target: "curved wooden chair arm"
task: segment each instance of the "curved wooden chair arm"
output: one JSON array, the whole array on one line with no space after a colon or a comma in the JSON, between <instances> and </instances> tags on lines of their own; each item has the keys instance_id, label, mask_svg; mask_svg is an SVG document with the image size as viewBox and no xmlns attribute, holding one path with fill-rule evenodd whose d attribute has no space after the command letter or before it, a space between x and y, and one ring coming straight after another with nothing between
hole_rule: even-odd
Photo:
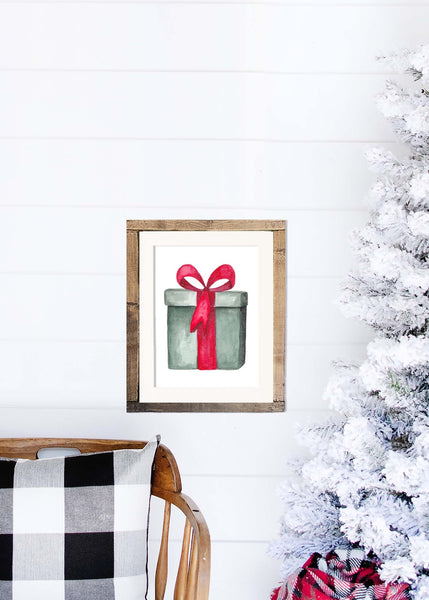
<instances>
[{"instance_id":1,"label":"curved wooden chair arm","mask_svg":"<svg viewBox=\"0 0 429 600\"><path fill-rule=\"evenodd\" d=\"M186 520L179 566L176 581L173 600L208 600L210 572L210 536L206 522L198 507L191 498L182 493L182 486L179 469L172 453L166 446L160 444L156 453L152 482L152 494L162 499L165 503L163 528L155 578L155 600L164 600L168 571L168 539L171 509L171 505L176 506L184 515ZM147 442L132 440L91 439L69 438L2 438L0 442L0 456L8 458L23 458L36 459L38 451L42 448L78 448L82 453L101 452L122 449L134 449L143 448Z\"/></svg>"}]
</instances>

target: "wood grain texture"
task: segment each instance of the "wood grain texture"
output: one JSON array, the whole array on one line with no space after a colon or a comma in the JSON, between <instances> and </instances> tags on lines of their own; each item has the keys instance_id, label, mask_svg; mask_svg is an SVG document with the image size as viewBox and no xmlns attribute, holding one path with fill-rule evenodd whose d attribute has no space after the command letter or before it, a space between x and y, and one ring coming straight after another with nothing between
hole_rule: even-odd
<instances>
[{"instance_id":1,"label":"wood grain texture","mask_svg":"<svg viewBox=\"0 0 429 600\"><path fill-rule=\"evenodd\" d=\"M29 436L50 438L57 430L62 437L69 438L77 437L76 432L81 432L81 437L94 437L102 430L107 438L138 439L142 437L142 431L147 431L146 437L151 437L153 432L160 431L164 440L168 440L170 447L177 448L182 473L197 478L198 486L192 489L191 496L197 498L204 497L208 489L224 489L235 483L238 487L231 489L230 498L240 498L242 478L260 478L262 488L267 485L267 477L285 476L285 460L301 450L294 434L296 428L308 414L313 420L320 421L325 418L328 409L321 410L317 408L317 399L302 410L298 406L293 410L273 416L269 413L247 413L213 414L211 419L204 414L146 413L131 415L126 413L123 405L114 409L8 408L0 408L0 435L4 438ZM256 442L264 431L269 432L269 445L264 453ZM213 441L207 442L209 431L213 431ZM243 539L241 531L236 530L236 539ZM260 539L262 534L260 530L252 539ZM231 450L239 449L231 460ZM249 487L249 497L253 497L253 487ZM316 360L318 355L311 354L309 359ZM217 483L217 476L226 476ZM308 373L302 373L301 377L308 378ZM227 539L223 530L221 539ZM306 357L304 348L302 356Z\"/></svg>"},{"instance_id":2,"label":"wood grain texture","mask_svg":"<svg viewBox=\"0 0 429 600\"><path fill-rule=\"evenodd\" d=\"M97 275L106 274L121 276L125 273L124 221L134 214L138 216L143 209L126 207L122 208L42 207L12 207L4 208L0 208L0 272L28 273L33 271L46 274L60 273ZM287 220L288 245L295 250L288 257L288 276L293 277L343 277L351 262L352 253L348 243L348 236L351 229L365 223L368 217L366 210L310 211L298 209L290 210L283 208L275 211L263 210L253 210L249 208L232 211L236 220L248 215L255 219L264 219L270 213L274 213L277 219ZM160 208L143 211L171 218L173 208ZM184 215L197 212L189 205L179 211ZM213 211L213 217L225 218L225 209ZM204 186L206 174L198 173L198 181ZM0 164L3 164L3 155L0 142ZM335 154L330 156L333 163L338 162ZM79 244L75 244L77 231L79 231ZM8 194L7 201L12 202L14 197ZM312 172L312 177L319 178L319 173ZM1 179L7 175L0 171L0 189ZM315 243L303 244L305 238ZM44 229L44 235L40 236L40 229ZM275 178L278 186L282 183ZM317 243L317 253L313 250ZM338 185L336 178L336 194ZM338 169L345 167L337 165Z\"/></svg>"},{"instance_id":3,"label":"wood grain texture","mask_svg":"<svg viewBox=\"0 0 429 600\"><path fill-rule=\"evenodd\" d=\"M286 222L282 220L127 220L127 412L279 412L285 409L285 328L286 274L285 270L286 250ZM165 402L160 403L139 401L139 313L139 251L138 234L146 231L156 232L187 231L265 231L273 233L273 401L264 403L231 403Z\"/></svg>"},{"instance_id":4,"label":"wood grain texture","mask_svg":"<svg viewBox=\"0 0 429 600\"><path fill-rule=\"evenodd\" d=\"M174 593L174 600L185 600L186 594L187 582L189 559L189 554L191 542L191 529L189 521L186 521L183 538L182 548Z\"/></svg>"},{"instance_id":5,"label":"wood grain texture","mask_svg":"<svg viewBox=\"0 0 429 600\"><path fill-rule=\"evenodd\" d=\"M376 2L373 0L345 0L340 6L352 5L357 7L376 6L404 6L406 0L376 0ZM300 3L296 0L279 0L275 5L284 6L299 7ZM327 0L312 0L303 6L321 6L325 7L327 4ZM194 4L203 6L213 4L213 0L200 0ZM411 7L427 4L427 0L413 0ZM54 5L63 4L65 0L49 0L45 4ZM36 5L40 4L40 0L25 0L25 5ZM99 5L105 5L107 0L92 0L90 4ZM249 0L234 0L233 4L244 5L249 4ZM132 3L144 5L152 3L148 0L136 0ZM170 0L157 0L156 4L175 4ZM0 4L9 4L9 0L1 0ZM111 4L121 4L121 0L117 0ZM180 6L183 2L177 2Z\"/></svg>"},{"instance_id":6,"label":"wood grain texture","mask_svg":"<svg viewBox=\"0 0 429 600\"><path fill-rule=\"evenodd\" d=\"M286 315L285 313L286 307L286 233L285 228L274 232L273 239L273 323L273 400L279 411L285 409L285 357Z\"/></svg>"},{"instance_id":7,"label":"wood grain texture","mask_svg":"<svg viewBox=\"0 0 429 600\"><path fill-rule=\"evenodd\" d=\"M168 543L171 512L171 505L169 502L165 502L163 523L162 534L156 570L155 581L155 600L162 600L164 599L168 573Z\"/></svg>"},{"instance_id":8,"label":"wood grain texture","mask_svg":"<svg viewBox=\"0 0 429 600\"><path fill-rule=\"evenodd\" d=\"M67 69L126 69L233 71L262 70L280 72L380 72L383 68L374 58L381 49L392 47L399 43L405 47L412 47L416 40L425 40L429 12L427 6L418 7L412 1L414 18L404 27L409 7L356 6L326 5L317 7L317 3L295 2L293 6L278 2L240 4L236 1L227 3L175 2L105 2L97 6L96 2L39 2L30 7L27 1L0 3L0 68ZM112 44L112 31L121 43Z\"/></svg>"},{"instance_id":9,"label":"wood grain texture","mask_svg":"<svg viewBox=\"0 0 429 600\"><path fill-rule=\"evenodd\" d=\"M115 342L122 343L125 350L125 277L113 275L92 276L73 274L46 276L34 274L0 274L0 341L35 342L42 344L54 342ZM293 277L288 274L288 344L306 344L310 345L329 344L367 343L369 335L361 333L366 329L359 321L345 318L333 301L339 297L344 277ZM23 381L16 382L0 394L0 403L8 403L10 393L14 393L15 385L25 383L23 375ZM55 406L54 398L64 393L60 384L53 394L46 394L47 401ZM77 365L91 381L91 375L88 366L78 360ZM43 391L43 383L37 381L37 371L31 371L24 376L32 376ZM76 383L85 389L86 382L80 380ZM17 371L21 368L19 362L11 366ZM30 386L25 386L27 392L31 397L32 391ZM311 244L308 239L303 239L301 245ZM115 366L121 375L121 363ZM98 382L92 380L90 384L95 388ZM50 373L49 365L42 367ZM20 304L17 311L17 302L18 297ZM294 250L300 252L300 246Z\"/></svg>"},{"instance_id":10,"label":"wood grain texture","mask_svg":"<svg viewBox=\"0 0 429 600\"><path fill-rule=\"evenodd\" d=\"M187 586L187 591L189 600L194 600L195 598L197 587L198 560L198 546L194 537L192 540L190 555L189 568Z\"/></svg>"},{"instance_id":11,"label":"wood grain texture","mask_svg":"<svg viewBox=\"0 0 429 600\"><path fill-rule=\"evenodd\" d=\"M143 448L147 442L134 440L90 439L84 438L0 438L0 456L8 458L17 458L36 459L38 451L42 448L77 448L83 453L103 452L121 449L134 449ZM179 470L175 459L171 451L161 443L156 454L153 481L154 487L177 493L181 492L182 486Z\"/></svg>"},{"instance_id":12,"label":"wood grain texture","mask_svg":"<svg viewBox=\"0 0 429 600\"><path fill-rule=\"evenodd\" d=\"M258 413L275 412L280 412L284 410L283 406L280 402L272 403L236 403L232 402L228 403L193 403L176 402L166 403L154 403L127 402L127 412L145 412L164 413L166 412L179 413L193 412L198 413L210 413L208 412L221 413L252 412Z\"/></svg>"},{"instance_id":13,"label":"wood grain texture","mask_svg":"<svg viewBox=\"0 0 429 600\"><path fill-rule=\"evenodd\" d=\"M174 140L259 141L263 143L348 141L363 142L395 141L395 136L386 121L381 118L372 98L384 88L385 76L370 74L355 75L323 74L300 75L253 73L162 72L12 71L0 71L0 87L4 90L0 115L0 139L22 139L115 140L119 143L126 140ZM157 197L156 189L145 190L144 199ZM184 198L181 185L173 194ZM168 168L158 176L168 176ZM283 191L289 190L285 181ZM305 93L315 89L318 93Z\"/></svg>"},{"instance_id":14,"label":"wood grain texture","mask_svg":"<svg viewBox=\"0 0 429 600\"><path fill-rule=\"evenodd\" d=\"M178 507L185 515L189 524L192 529L192 536L198 548L197 588L195 600L205 600L208 599L210 579L211 547L209 530L205 521L204 517L197 506L190 497L182 493L174 493L153 488L153 493ZM194 600L186 595L184 600ZM188 562L188 577L189 575L189 564Z\"/></svg>"},{"instance_id":15,"label":"wood grain texture","mask_svg":"<svg viewBox=\"0 0 429 600\"><path fill-rule=\"evenodd\" d=\"M127 402L134 402L138 401L139 387L139 283L139 240L137 232L127 231Z\"/></svg>"},{"instance_id":16,"label":"wood grain texture","mask_svg":"<svg viewBox=\"0 0 429 600\"><path fill-rule=\"evenodd\" d=\"M272 231L283 230L285 227L285 222L280 220L209 220L189 220L185 219L179 220L127 220L127 231L229 231Z\"/></svg>"},{"instance_id":17,"label":"wood grain texture","mask_svg":"<svg viewBox=\"0 0 429 600\"><path fill-rule=\"evenodd\" d=\"M15 211L26 211L18 225L23 234L14 242L10 235L4 241L15 246L10 255L0 254L1 261L8 255L11 262L8 268L14 268L13 258L19 259L24 269L33 252L36 258L54 236L58 253L43 253L47 269L57 259L56 270L82 269L80 264L81 250L75 245L73 253L66 251L74 241L72 234L77 230L84 243L88 240L94 245L85 255L87 270L104 272L107 259L114 271L123 270L123 252L115 250L115 244L120 244L123 251L123 223L125 219L184 218L260 218L288 218L277 211L306 210L310 218L318 215L307 210L338 210L363 209L362 200L373 178L368 170L364 156L366 143L309 142L277 143L237 140L120 140L0 140L0 160L3 167L0 171L0 206L8 206L0 222L2 240L8 229L14 231L8 221L19 217ZM39 241L40 247L33 245L32 252L22 252L42 226L45 234ZM108 227L118 227L121 233L110 230L108 241L102 242L99 237L113 215L117 218ZM399 149L399 143L391 143L386 146L396 154ZM31 192L43 188L43 207L39 195ZM100 253L104 264L94 264L94 260ZM45 211L50 205L52 212Z\"/></svg>"}]
</instances>

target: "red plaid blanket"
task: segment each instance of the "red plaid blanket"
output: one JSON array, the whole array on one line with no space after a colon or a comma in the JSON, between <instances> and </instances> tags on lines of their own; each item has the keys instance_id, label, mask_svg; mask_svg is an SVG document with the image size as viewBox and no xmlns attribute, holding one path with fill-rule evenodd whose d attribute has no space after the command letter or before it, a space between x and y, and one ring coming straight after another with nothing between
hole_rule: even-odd
<instances>
[{"instance_id":1,"label":"red plaid blanket","mask_svg":"<svg viewBox=\"0 0 429 600\"><path fill-rule=\"evenodd\" d=\"M353 549L337 549L330 552L324 557L317 553L313 554L301 568L288 577L282 586L274 590L270 600L409 600L409 585L405 583L386 583L381 580L377 571L380 563L367 557L361 549L355 548Z\"/></svg>"}]
</instances>

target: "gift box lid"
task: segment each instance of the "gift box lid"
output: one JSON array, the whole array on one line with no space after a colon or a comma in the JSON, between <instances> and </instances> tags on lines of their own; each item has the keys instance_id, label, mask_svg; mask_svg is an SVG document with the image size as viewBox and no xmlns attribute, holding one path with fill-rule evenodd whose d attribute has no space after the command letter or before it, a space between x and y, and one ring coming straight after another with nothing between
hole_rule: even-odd
<instances>
[{"instance_id":1,"label":"gift box lid","mask_svg":"<svg viewBox=\"0 0 429 600\"><path fill-rule=\"evenodd\" d=\"M196 306L197 302L197 292L181 289L166 289L164 293L164 301L167 306ZM247 305L248 301L248 296L247 292L241 291L225 291L223 292L217 292L215 296L215 307L220 307L239 308Z\"/></svg>"}]
</instances>

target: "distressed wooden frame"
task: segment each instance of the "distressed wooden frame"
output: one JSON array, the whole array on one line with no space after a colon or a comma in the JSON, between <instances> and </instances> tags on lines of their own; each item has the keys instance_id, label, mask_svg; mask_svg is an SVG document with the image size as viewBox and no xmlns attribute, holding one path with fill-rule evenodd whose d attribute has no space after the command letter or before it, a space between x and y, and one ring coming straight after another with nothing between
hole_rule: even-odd
<instances>
[{"instance_id":1,"label":"distressed wooden frame","mask_svg":"<svg viewBox=\"0 0 429 600\"><path fill-rule=\"evenodd\" d=\"M286 273L285 264L286 222L275 220L128 220L127 225L127 412L279 412L285 410L285 325ZM139 233L145 231L159 232L166 231L271 231L273 236L273 402L255 403L229 403L163 402L139 402L139 372L140 366L139 351Z\"/></svg>"}]
</instances>

